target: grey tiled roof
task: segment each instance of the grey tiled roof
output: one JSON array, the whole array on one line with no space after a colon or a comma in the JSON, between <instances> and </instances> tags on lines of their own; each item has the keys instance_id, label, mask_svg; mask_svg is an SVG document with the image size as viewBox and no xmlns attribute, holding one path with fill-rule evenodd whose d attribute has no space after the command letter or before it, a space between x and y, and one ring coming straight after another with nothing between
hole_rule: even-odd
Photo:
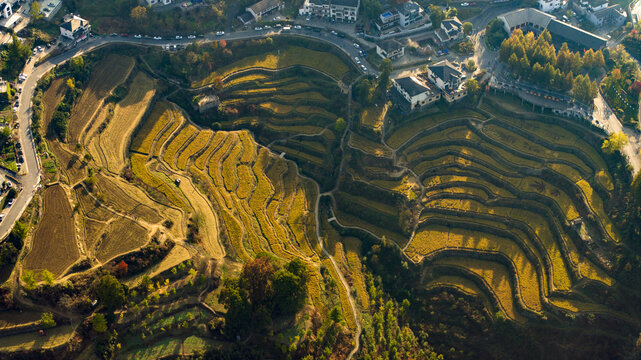
<instances>
[{"instance_id":1,"label":"grey tiled roof","mask_svg":"<svg viewBox=\"0 0 641 360\"><path fill-rule=\"evenodd\" d=\"M445 82L451 82L452 78L461 79L462 74L454 65L447 60L442 61L428 67L431 72Z\"/></svg>"},{"instance_id":2,"label":"grey tiled roof","mask_svg":"<svg viewBox=\"0 0 641 360\"><path fill-rule=\"evenodd\" d=\"M410 77L408 76L406 77L398 78L394 80L400 87L412 97L420 94L426 92L430 91L430 88L421 84L420 84Z\"/></svg>"},{"instance_id":3,"label":"grey tiled roof","mask_svg":"<svg viewBox=\"0 0 641 360\"><path fill-rule=\"evenodd\" d=\"M377 46L383 50L388 53L396 51L404 47L404 45L398 41L394 39L387 39L389 40L384 40L378 43L377 42Z\"/></svg>"},{"instance_id":4,"label":"grey tiled roof","mask_svg":"<svg viewBox=\"0 0 641 360\"><path fill-rule=\"evenodd\" d=\"M588 48L599 49L607 45L607 40L596 35L576 27L570 25L564 22L553 19L548 26L549 31L552 35L561 37L567 40Z\"/></svg>"}]
</instances>

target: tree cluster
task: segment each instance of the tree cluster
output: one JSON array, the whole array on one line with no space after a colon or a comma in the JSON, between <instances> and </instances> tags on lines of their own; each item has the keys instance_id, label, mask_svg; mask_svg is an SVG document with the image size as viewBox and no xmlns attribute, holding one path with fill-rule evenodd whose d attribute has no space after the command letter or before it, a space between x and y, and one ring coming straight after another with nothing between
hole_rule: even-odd
<instances>
[{"instance_id":1,"label":"tree cluster","mask_svg":"<svg viewBox=\"0 0 641 360\"><path fill-rule=\"evenodd\" d=\"M547 30L543 31L538 37L532 32L524 34L520 29L516 29L509 38L503 41L500 48L500 59L505 62L515 74L541 86L554 90L564 92L572 91L577 99L588 104L597 94L598 90L596 82L591 81L588 74L584 75L580 72L595 71L605 66L605 60L602 52L589 49L582 55L577 52L571 52L565 42L557 52L551 41L551 36Z\"/></svg>"},{"instance_id":2,"label":"tree cluster","mask_svg":"<svg viewBox=\"0 0 641 360\"><path fill-rule=\"evenodd\" d=\"M24 66L31 53L31 49L29 45L19 40L15 33L11 35L12 41L0 51L0 74L3 79L15 79L18 75Z\"/></svg>"},{"instance_id":3,"label":"tree cluster","mask_svg":"<svg viewBox=\"0 0 641 360\"><path fill-rule=\"evenodd\" d=\"M488 44L494 48L498 48L501 44L508 36L508 35L504 28L502 21L495 18L491 21L487 25L485 34Z\"/></svg>"},{"instance_id":4,"label":"tree cluster","mask_svg":"<svg viewBox=\"0 0 641 360\"><path fill-rule=\"evenodd\" d=\"M633 59L623 47L620 46L610 50L607 63L609 70L608 75L602 80L601 85L604 95L609 105L624 123L631 124L636 124L639 122L638 115L638 107L641 91L641 72L636 61Z\"/></svg>"},{"instance_id":5,"label":"tree cluster","mask_svg":"<svg viewBox=\"0 0 641 360\"><path fill-rule=\"evenodd\" d=\"M255 259L246 263L239 277L225 280L219 300L227 310L225 318L226 334L231 337L253 330L261 330L270 324L273 318L280 316L293 314L300 310L307 296L307 282L308 278L306 265L299 259L294 259L281 268L266 254L262 254Z\"/></svg>"},{"instance_id":6,"label":"tree cluster","mask_svg":"<svg viewBox=\"0 0 641 360\"><path fill-rule=\"evenodd\" d=\"M362 78L355 86L354 97L360 101L358 102L364 106L370 106L374 104L384 104L386 99L386 95L391 82L390 77L393 69L391 61L388 59L384 59L379 66L380 74L377 79Z\"/></svg>"}]
</instances>

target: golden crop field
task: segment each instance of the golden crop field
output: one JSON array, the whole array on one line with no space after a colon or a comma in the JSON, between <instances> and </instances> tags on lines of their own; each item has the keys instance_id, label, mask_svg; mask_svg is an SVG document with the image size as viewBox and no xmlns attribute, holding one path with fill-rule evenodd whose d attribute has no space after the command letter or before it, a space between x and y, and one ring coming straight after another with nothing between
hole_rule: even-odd
<instances>
[{"instance_id":1,"label":"golden crop field","mask_svg":"<svg viewBox=\"0 0 641 360\"><path fill-rule=\"evenodd\" d=\"M175 159L179 150L199 131L192 125L187 125L169 142L164 152L163 157L164 160L170 167L175 168Z\"/></svg>"},{"instance_id":2,"label":"golden crop field","mask_svg":"<svg viewBox=\"0 0 641 360\"><path fill-rule=\"evenodd\" d=\"M111 172L120 173L125 165L126 150L133 132L141 120L155 94L156 81L141 72L135 76L131 87L126 97L116 105L113 117L100 137L100 146L107 162L106 166Z\"/></svg>"},{"instance_id":3,"label":"golden crop field","mask_svg":"<svg viewBox=\"0 0 641 360\"><path fill-rule=\"evenodd\" d=\"M143 124L132 141L131 150L145 154L149 154L151 151L155 140L162 134L166 133L171 128L170 124L174 125L173 112L170 104L164 101L160 101L155 104L148 118ZM162 144L159 143L158 146Z\"/></svg>"},{"instance_id":4,"label":"golden crop field","mask_svg":"<svg viewBox=\"0 0 641 360\"><path fill-rule=\"evenodd\" d=\"M82 131L92 118L102 104L104 99L120 84L125 81L131 72L134 66L134 59L130 57L114 54L110 54L95 65L96 71L94 71L86 89L74 106L69 120L68 135L71 143L76 143Z\"/></svg>"}]
</instances>

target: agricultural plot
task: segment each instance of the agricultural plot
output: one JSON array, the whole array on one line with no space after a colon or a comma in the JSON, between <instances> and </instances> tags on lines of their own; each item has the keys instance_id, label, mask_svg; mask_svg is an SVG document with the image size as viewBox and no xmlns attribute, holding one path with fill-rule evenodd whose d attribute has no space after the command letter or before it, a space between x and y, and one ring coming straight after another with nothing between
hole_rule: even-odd
<instances>
[{"instance_id":1,"label":"agricultural plot","mask_svg":"<svg viewBox=\"0 0 641 360\"><path fill-rule=\"evenodd\" d=\"M96 113L102 104L105 98L120 84L125 81L131 72L134 66L134 59L129 57L115 54L110 54L94 66L95 70L85 90L73 108L69 121L68 136L72 144L77 142L83 130Z\"/></svg>"},{"instance_id":2,"label":"agricultural plot","mask_svg":"<svg viewBox=\"0 0 641 360\"><path fill-rule=\"evenodd\" d=\"M95 255L97 259L103 263L120 254L135 250L148 242L148 230L130 219L124 218L119 218L110 223L105 233L97 246ZM126 238L128 241L121 241Z\"/></svg>"},{"instance_id":3,"label":"agricultural plot","mask_svg":"<svg viewBox=\"0 0 641 360\"><path fill-rule=\"evenodd\" d=\"M64 96L66 89L66 78L62 77L63 78L58 78L52 81L50 87L44 92L41 103L43 108L41 122L42 120L42 124L41 128L43 132L43 135L45 135L49 128L50 121L57 106Z\"/></svg>"},{"instance_id":4,"label":"agricultural plot","mask_svg":"<svg viewBox=\"0 0 641 360\"><path fill-rule=\"evenodd\" d=\"M100 137L100 148L106 160L106 166L108 170L114 173L120 173L125 165L125 158L127 146L133 132L141 120L155 94L155 81L140 71L134 78L129 92L125 98L116 105L113 117Z\"/></svg>"},{"instance_id":5,"label":"agricultural plot","mask_svg":"<svg viewBox=\"0 0 641 360\"><path fill-rule=\"evenodd\" d=\"M275 52L270 52L245 58L222 68L217 70L205 79L193 83L191 87L201 87L212 83L212 81L218 77L226 77L237 72L254 68L261 68L273 70L282 69L294 66L302 66L314 69L327 74L337 80L340 80L350 70L344 62L334 55L329 53L316 51L296 46L291 46Z\"/></svg>"},{"instance_id":6,"label":"agricultural plot","mask_svg":"<svg viewBox=\"0 0 641 360\"><path fill-rule=\"evenodd\" d=\"M587 230L615 244L620 236L605 210L602 190L613 189L612 177L599 148L584 140L576 132L571 132L549 119L524 109L505 111L497 107L483 106L484 113L465 108L414 116L392 125L381 142L352 136L350 143L354 158L346 170L351 178L390 192L405 194L405 199L371 191L351 185L334 194L335 206L333 212L341 226L361 228L381 238L397 239L405 254L412 262L441 264L454 255L457 259L458 279L474 280L477 287L451 277L441 283L435 278L430 286L442 286L496 300L500 309L515 321L525 321L519 310L541 315L560 308L572 312L595 311L607 305L576 302L570 295L584 279L612 286L613 280L602 264L589 260L579 243L576 232L570 224L588 216L596 220ZM385 145L396 150L394 162L397 167L393 172L388 165L378 165L360 152L371 153ZM412 235L389 231L394 224L380 225L391 213L400 216L399 224L411 224L415 230ZM411 173L409 184L398 179L399 174ZM508 115L522 113L524 119Z\"/></svg>"},{"instance_id":7,"label":"agricultural plot","mask_svg":"<svg viewBox=\"0 0 641 360\"><path fill-rule=\"evenodd\" d=\"M24 261L24 268L32 270L49 270L57 276L61 275L65 269L74 263L80 257L76 241L76 232L74 226L72 209L67 195L63 187L59 185L54 185L46 189L43 194L43 215L33 236L30 250Z\"/></svg>"}]
</instances>

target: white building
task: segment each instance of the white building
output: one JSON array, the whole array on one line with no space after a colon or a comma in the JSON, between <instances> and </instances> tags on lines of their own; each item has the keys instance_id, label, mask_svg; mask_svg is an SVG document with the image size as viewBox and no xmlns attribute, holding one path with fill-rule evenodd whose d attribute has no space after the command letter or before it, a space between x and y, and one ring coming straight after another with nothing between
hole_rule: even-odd
<instances>
[{"instance_id":1,"label":"white building","mask_svg":"<svg viewBox=\"0 0 641 360\"><path fill-rule=\"evenodd\" d=\"M10 2L4 1L1 3L0 4L0 8L1 16L7 19L10 18L13 13L12 10Z\"/></svg>"},{"instance_id":2,"label":"white building","mask_svg":"<svg viewBox=\"0 0 641 360\"><path fill-rule=\"evenodd\" d=\"M146 0L149 6L150 5L160 4L163 5L168 5L172 3L172 0Z\"/></svg>"},{"instance_id":3,"label":"white building","mask_svg":"<svg viewBox=\"0 0 641 360\"><path fill-rule=\"evenodd\" d=\"M391 59L395 59L404 56L404 52L405 46L397 40L393 39L387 39L389 40L384 40L376 44L376 50L377 54L383 58Z\"/></svg>"},{"instance_id":4,"label":"white building","mask_svg":"<svg viewBox=\"0 0 641 360\"><path fill-rule=\"evenodd\" d=\"M421 6L412 1L409 1L405 3L396 5L396 6L385 11L379 15L375 22L375 26L381 31L397 26L398 26L404 29L414 24L420 23L421 25L424 21L424 11Z\"/></svg>"},{"instance_id":5,"label":"white building","mask_svg":"<svg viewBox=\"0 0 641 360\"><path fill-rule=\"evenodd\" d=\"M467 95L467 90L463 87L463 82L465 75L461 72L459 68L447 60L444 60L428 67L427 72L428 79L438 87L443 93L443 97L448 103L452 103L461 99Z\"/></svg>"},{"instance_id":6,"label":"white building","mask_svg":"<svg viewBox=\"0 0 641 360\"><path fill-rule=\"evenodd\" d=\"M508 34L517 29L521 29L525 33L529 31L539 33L547 29L553 37L584 48L590 48L597 50L607 45L607 40L603 38L567 23L558 20L551 15L532 8L525 9L520 9L508 12L497 17L504 24L504 28Z\"/></svg>"},{"instance_id":7,"label":"white building","mask_svg":"<svg viewBox=\"0 0 641 360\"><path fill-rule=\"evenodd\" d=\"M90 25L88 21L78 16L72 14L66 16L63 23L60 27L60 31L62 36L72 40L80 36L90 29Z\"/></svg>"},{"instance_id":8,"label":"white building","mask_svg":"<svg viewBox=\"0 0 641 360\"><path fill-rule=\"evenodd\" d=\"M563 9L567 8L568 1L566 0L538 0L538 5L539 9L545 12L551 12L555 11L559 9Z\"/></svg>"},{"instance_id":9,"label":"white building","mask_svg":"<svg viewBox=\"0 0 641 360\"><path fill-rule=\"evenodd\" d=\"M401 77L393 80L394 87L399 93L409 104L411 111L418 107L428 106L439 100L442 96L438 90L432 88L424 79L413 76Z\"/></svg>"},{"instance_id":10,"label":"white building","mask_svg":"<svg viewBox=\"0 0 641 360\"><path fill-rule=\"evenodd\" d=\"M448 42L462 39L464 35L462 23L457 17L452 17L454 18L444 20L442 21L439 29L435 32L437 37L440 41L444 43Z\"/></svg>"},{"instance_id":11,"label":"white building","mask_svg":"<svg viewBox=\"0 0 641 360\"><path fill-rule=\"evenodd\" d=\"M253 16L254 20L258 21L265 15L270 12L278 9L281 5L280 0L262 0L246 8L246 11Z\"/></svg>"},{"instance_id":12,"label":"white building","mask_svg":"<svg viewBox=\"0 0 641 360\"><path fill-rule=\"evenodd\" d=\"M342 21L355 22L357 18L360 4L360 0L305 0L305 2L299 10L299 14L303 16L315 16L336 21Z\"/></svg>"}]
</instances>

